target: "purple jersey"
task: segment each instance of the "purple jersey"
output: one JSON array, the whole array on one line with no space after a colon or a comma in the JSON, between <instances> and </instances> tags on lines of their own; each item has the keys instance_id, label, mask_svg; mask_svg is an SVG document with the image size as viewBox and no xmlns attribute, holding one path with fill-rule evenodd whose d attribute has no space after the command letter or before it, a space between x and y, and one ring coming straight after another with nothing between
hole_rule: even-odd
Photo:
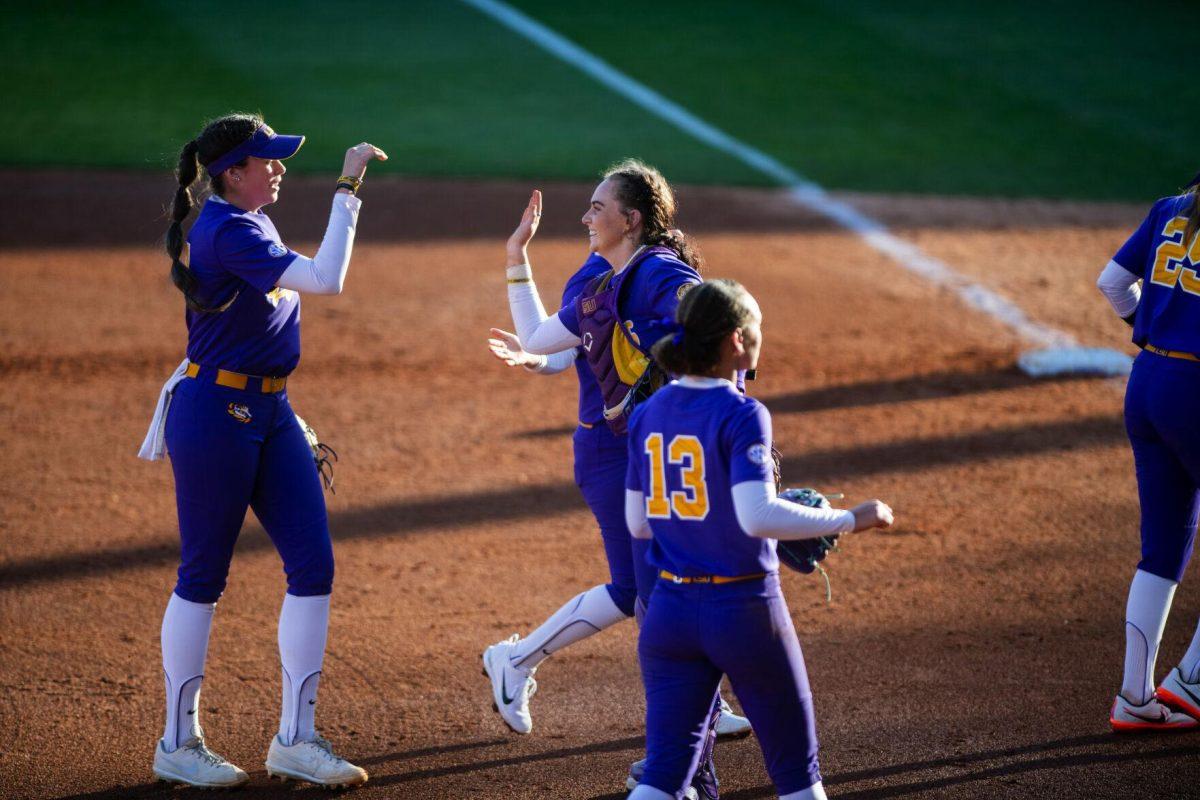
<instances>
[{"instance_id":1,"label":"purple jersey","mask_svg":"<svg viewBox=\"0 0 1200 800\"><path fill-rule=\"evenodd\" d=\"M1200 354L1200 236L1189 243L1183 241L1192 195L1162 198L1155 203L1145 220L1113 257L1114 262L1143 279L1142 298L1136 313L1133 341L1140 346L1150 344L1163 349Z\"/></svg>"},{"instance_id":2,"label":"purple jersey","mask_svg":"<svg viewBox=\"0 0 1200 800\"><path fill-rule=\"evenodd\" d=\"M579 349L574 364L579 382L578 420L591 425L604 425L603 401L599 386L586 360L578 357ZM573 307L576 299L593 279L603 274L610 269L609 263L599 256L593 253L574 275L568 280L562 295L562 308Z\"/></svg>"},{"instance_id":3,"label":"purple jersey","mask_svg":"<svg viewBox=\"0 0 1200 800\"><path fill-rule=\"evenodd\" d=\"M641 264L631 280L622 288L619 308L621 319L625 321L635 347L643 356L647 356L652 345L666 333L663 319L673 319L683 287L699 283L701 278L695 270L675 258L652 256ZM565 327L576 335L580 335L576 298L586 289L591 280L601 275L610 268L607 261L593 253L567 283L558 315ZM580 383L579 420L591 425L606 424L603 415L604 401L597 381L585 358L576 358L575 365Z\"/></svg>"},{"instance_id":4,"label":"purple jersey","mask_svg":"<svg viewBox=\"0 0 1200 800\"><path fill-rule=\"evenodd\" d=\"M701 277L693 268L672 256L655 254L646 258L629 280L622 285L618 307L620 317L630 334L629 338L641 355L647 356L652 346L667 333L685 287L700 283ZM581 333L575 297L586 288L586 282L557 313L564 326L578 337Z\"/></svg>"},{"instance_id":5,"label":"purple jersey","mask_svg":"<svg viewBox=\"0 0 1200 800\"><path fill-rule=\"evenodd\" d=\"M219 306L235 298L225 310L214 313L185 312L189 336L187 358L195 363L252 375L286 376L297 366L300 354L300 301L297 292L276 288L276 282L298 255L283 244L271 220L262 212L248 212L214 197L207 200L189 234L190 268L197 280L196 300L209 307Z\"/></svg>"},{"instance_id":6,"label":"purple jersey","mask_svg":"<svg viewBox=\"0 0 1200 800\"><path fill-rule=\"evenodd\" d=\"M764 405L740 393L732 384L723 381L718 385L700 388L672 382L634 410L629 422L629 465L625 487L643 493L653 538L648 557L655 567L680 576L739 575L779 570L775 540L750 537L739 525L733 507L731 486L747 481L773 481L771 419Z\"/></svg>"}]
</instances>

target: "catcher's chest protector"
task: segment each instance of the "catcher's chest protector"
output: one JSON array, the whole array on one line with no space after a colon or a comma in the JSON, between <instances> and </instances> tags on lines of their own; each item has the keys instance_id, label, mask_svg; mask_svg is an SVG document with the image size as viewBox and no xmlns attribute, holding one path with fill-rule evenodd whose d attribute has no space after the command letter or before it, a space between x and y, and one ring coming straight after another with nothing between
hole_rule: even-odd
<instances>
[{"instance_id":1,"label":"catcher's chest protector","mask_svg":"<svg viewBox=\"0 0 1200 800\"><path fill-rule=\"evenodd\" d=\"M639 348L631 332L632 323L620 321L618 309L621 289L641 264L652 255L676 255L668 248L656 246L644 248L636 254L629 265L615 276L609 271L593 280L576 300L581 340L587 362L598 382L604 403L604 416L613 434L622 435L627 432L627 417L624 411L630 397L630 390L649 366L649 359Z\"/></svg>"}]
</instances>

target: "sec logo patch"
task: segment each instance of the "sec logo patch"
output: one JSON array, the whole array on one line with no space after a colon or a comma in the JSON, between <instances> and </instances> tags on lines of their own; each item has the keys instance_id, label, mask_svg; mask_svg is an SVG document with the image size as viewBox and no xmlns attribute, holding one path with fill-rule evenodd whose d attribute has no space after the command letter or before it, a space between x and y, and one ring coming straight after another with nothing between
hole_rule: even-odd
<instances>
[{"instance_id":1,"label":"sec logo patch","mask_svg":"<svg viewBox=\"0 0 1200 800\"><path fill-rule=\"evenodd\" d=\"M229 403L226 412L236 420L242 423L249 423L252 419L248 406L241 404Z\"/></svg>"},{"instance_id":2,"label":"sec logo patch","mask_svg":"<svg viewBox=\"0 0 1200 800\"><path fill-rule=\"evenodd\" d=\"M288 253L287 248L280 244L276 243L272 243L268 248L268 253L273 257L280 257Z\"/></svg>"},{"instance_id":3,"label":"sec logo patch","mask_svg":"<svg viewBox=\"0 0 1200 800\"><path fill-rule=\"evenodd\" d=\"M770 448L766 445L758 442L747 449L747 458L753 463L760 466L764 466L769 463L771 459Z\"/></svg>"}]
</instances>

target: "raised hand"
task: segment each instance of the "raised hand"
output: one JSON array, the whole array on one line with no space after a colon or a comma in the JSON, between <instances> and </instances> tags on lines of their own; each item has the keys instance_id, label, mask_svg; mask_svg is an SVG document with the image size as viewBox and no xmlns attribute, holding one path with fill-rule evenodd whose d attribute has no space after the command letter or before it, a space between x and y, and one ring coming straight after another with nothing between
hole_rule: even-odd
<instances>
[{"instance_id":1,"label":"raised hand","mask_svg":"<svg viewBox=\"0 0 1200 800\"><path fill-rule=\"evenodd\" d=\"M527 247L537 230L542 212L542 195L540 191L535 189L532 193L529 201L522 215L520 222L507 242L507 251L508 267L528 263Z\"/></svg>"},{"instance_id":2,"label":"raised hand","mask_svg":"<svg viewBox=\"0 0 1200 800\"><path fill-rule=\"evenodd\" d=\"M496 328L490 328L492 336L488 341L489 349L494 356L509 366L523 366L533 367L539 364L542 357L524 351L518 338L515 334Z\"/></svg>"},{"instance_id":3,"label":"raised hand","mask_svg":"<svg viewBox=\"0 0 1200 800\"><path fill-rule=\"evenodd\" d=\"M386 161L388 157L385 152L371 144L363 142L348 149L345 156L342 175L353 177L362 180L369 162L373 160Z\"/></svg>"}]
</instances>

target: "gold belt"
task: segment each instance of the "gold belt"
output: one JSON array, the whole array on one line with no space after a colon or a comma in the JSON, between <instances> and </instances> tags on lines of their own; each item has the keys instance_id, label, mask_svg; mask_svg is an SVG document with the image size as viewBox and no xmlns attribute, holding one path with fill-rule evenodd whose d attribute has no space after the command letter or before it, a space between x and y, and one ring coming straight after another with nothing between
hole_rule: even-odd
<instances>
[{"instance_id":1,"label":"gold belt","mask_svg":"<svg viewBox=\"0 0 1200 800\"><path fill-rule=\"evenodd\" d=\"M240 390L247 390L251 381L255 381L263 394L268 394L280 392L286 387L287 377L253 376L217 368L214 382L219 385ZM194 378L198 377L201 369L201 365L190 362L186 370L186 376Z\"/></svg>"},{"instance_id":2,"label":"gold belt","mask_svg":"<svg viewBox=\"0 0 1200 800\"><path fill-rule=\"evenodd\" d=\"M1200 362L1200 357L1192 353L1179 351L1174 351L1162 349L1150 344L1145 344L1144 349L1156 354L1167 357L1191 361Z\"/></svg>"},{"instance_id":3,"label":"gold belt","mask_svg":"<svg viewBox=\"0 0 1200 800\"><path fill-rule=\"evenodd\" d=\"M685 577L677 576L663 569L660 573L660 578L679 584L724 584L764 578L768 574L764 572L735 576L720 576L716 575Z\"/></svg>"}]
</instances>

